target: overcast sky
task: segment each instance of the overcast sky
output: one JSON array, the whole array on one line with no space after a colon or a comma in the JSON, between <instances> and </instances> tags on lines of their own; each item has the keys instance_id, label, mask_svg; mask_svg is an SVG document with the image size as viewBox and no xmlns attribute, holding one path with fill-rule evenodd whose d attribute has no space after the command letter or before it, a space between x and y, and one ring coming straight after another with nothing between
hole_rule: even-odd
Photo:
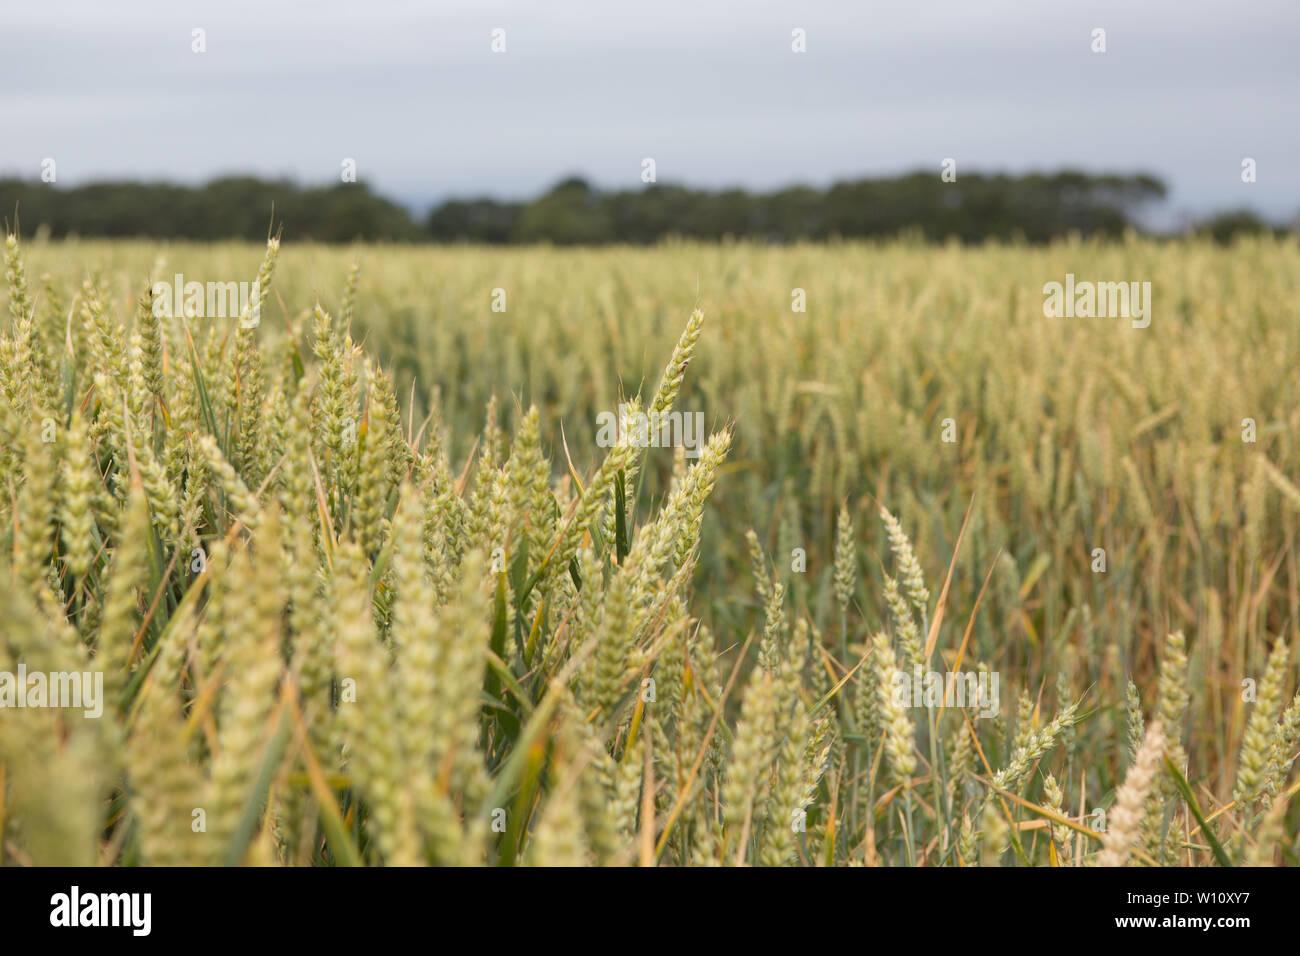
<instances>
[{"instance_id":1,"label":"overcast sky","mask_svg":"<svg viewBox=\"0 0 1300 956\"><path fill-rule=\"evenodd\" d=\"M221 173L287 174L307 183L337 181L344 157L375 190L413 205L458 195L529 196L573 172L609 187L639 187L642 158L653 157L660 182L764 188L938 167L943 157L955 157L959 172L1061 168L1155 172L1173 187L1168 214L1249 205L1279 220L1300 213L1300 3L1295 0L992 0L805 0L798 2L679 0L555 0L526 2L203 0L0 0L0 173L38 177L43 158L55 158L61 185L115 176L197 182ZM1242 158L1257 160L1258 182L1241 183ZM1106 53L1091 52L1091 31L1106 29ZM791 51L793 29L806 30L807 53ZM206 53L191 52L193 29L206 30ZM494 28L505 29L505 53L491 52Z\"/></svg>"}]
</instances>

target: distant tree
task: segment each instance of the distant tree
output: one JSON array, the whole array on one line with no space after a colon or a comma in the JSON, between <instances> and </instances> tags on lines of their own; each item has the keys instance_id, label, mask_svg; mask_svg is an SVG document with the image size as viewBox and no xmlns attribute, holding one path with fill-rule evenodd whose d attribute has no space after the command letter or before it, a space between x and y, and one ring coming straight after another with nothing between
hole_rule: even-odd
<instances>
[{"instance_id":1,"label":"distant tree","mask_svg":"<svg viewBox=\"0 0 1300 956\"><path fill-rule=\"evenodd\" d=\"M262 180L250 177L224 177L195 188L164 183L100 182L68 189L17 180L0 180L0 208L11 212L16 208L25 230L46 226L54 238L74 233L85 236L183 238L210 240L236 238L256 240L266 237L273 218L294 238L343 243L359 239L419 240L426 235L405 209L372 193L364 183L338 184L325 188L305 189L287 180Z\"/></svg>"},{"instance_id":2,"label":"distant tree","mask_svg":"<svg viewBox=\"0 0 1300 956\"><path fill-rule=\"evenodd\" d=\"M1227 244L1239 236L1255 236L1276 231L1273 227L1264 221L1254 212L1248 209L1239 209L1218 214L1198 224L1196 231L1201 234L1209 236L1218 243Z\"/></svg>"},{"instance_id":3,"label":"distant tree","mask_svg":"<svg viewBox=\"0 0 1300 956\"><path fill-rule=\"evenodd\" d=\"M574 177L560 182L547 193L524 207L513 231L513 240L521 242L549 241L558 244L602 244L616 239L608 208L603 205L601 195L583 179Z\"/></svg>"},{"instance_id":4,"label":"distant tree","mask_svg":"<svg viewBox=\"0 0 1300 956\"><path fill-rule=\"evenodd\" d=\"M289 180L230 175L194 188L167 183L101 182L67 189L12 179L0 180L0 208L9 218L17 208L24 230L46 229L52 235L260 240L273 220L294 238L331 242L367 240L505 243L552 242L557 244L652 243L674 236L711 240L745 236L770 242L911 236L930 241L1022 240L1039 243L1068 234L1116 236L1133 227L1138 209L1165 196L1165 184L1150 175L1093 174L1075 170L1017 175L989 175L963 170L955 182L943 182L936 171L834 183L828 190L796 185L765 194L739 189L708 191L663 183L613 192L601 191L580 176L567 177L530 202L506 202L486 197L443 201L418 224L406 209L372 193L365 183L338 183L324 187L303 187ZM1210 219L1202 228L1217 238L1270 228L1246 211Z\"/></svg>"},{"instance_id":5,"label":"distant tree","mask_svg":"<svg viewBox=\"0 0 1300 956\"><path fill-rule=\"evenodd\" d=\"M523 208L522 204L501 202L488 198L471 200L454 200L446 202L433 209L426 220L426 230L429 236L438 241L470 240L494 244L502 244L510 242L514 235Z\"/></svg>"}]
</instances>

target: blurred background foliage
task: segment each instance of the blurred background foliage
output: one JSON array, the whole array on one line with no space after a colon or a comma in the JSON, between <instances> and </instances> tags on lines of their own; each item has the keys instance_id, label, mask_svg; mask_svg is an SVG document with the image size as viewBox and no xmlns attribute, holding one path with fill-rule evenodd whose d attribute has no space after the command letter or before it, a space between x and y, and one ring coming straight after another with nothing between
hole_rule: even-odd
<instances>
[{"instance_id":1,"label":"blurred background foliage","mask_svg":"<svg viewBox=\"0 0 1300 956\"><path fill-rule=\"evenodd\" d=\"M771 243L840 238L885 238L907 233L932 241L1024 240L1035 244L1071 234L1116 237L1141 225L1143 211L1166 196L1165 183L1149 174L1103 175L1066 171L1047 174L991 175L961 173L955 183L944 183L932 172L841 182L823 190L797 186L763 194L734 189L712 191L655 183L636 190L602 191L582 178L569 177L533 200L515 202L483 197L445 200L422 217L357 183L305 188L288 179L221 178L200 186L136 182L100 182L69 188L14 179L0 179L0 209L29 235L263 240L272 215L295 241L345 242L365 240L463 242L502 244L547 242L559 245L646 244L672 237L700 239L749 238ZM1224 242L1233 236L1278 231L1249 210L1222 213L1190 227Z\"/></svg>"}]
</instances>

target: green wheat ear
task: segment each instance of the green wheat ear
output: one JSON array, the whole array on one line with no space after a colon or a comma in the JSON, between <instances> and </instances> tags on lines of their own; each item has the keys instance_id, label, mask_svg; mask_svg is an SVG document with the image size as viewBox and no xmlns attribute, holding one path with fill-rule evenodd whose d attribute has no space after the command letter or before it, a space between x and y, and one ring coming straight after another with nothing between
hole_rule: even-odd
<instances>
[{"instance_id":1,"label":"green wheat ear","mask_svg":"<svg viewBox=\"0 0 1300 956\"><path fill-rule=\"evenodd\" d=\"M1257 696L1242 742L1233 799L1244 808L1248 808L1266 791L1269 781L1269 768L1273 753L1274 729L1282 702L1283 686L1291 651L1283 637L1277 637L1269 656L1263 677L1258 685Z\"/></svg>"},{"instance_id":2,"label":"green wheat ear","mask_svg":"<svg viewBox=\"0 0 1300 956\"><path fill-rule=\"evenodd\" d=\"M836 596L841 614L846 616L856 583L856 557L852 523L847 504L843 504L840 509L836 527L836 542L834 558L834 583Z\"/></svg>"}]
</instances>

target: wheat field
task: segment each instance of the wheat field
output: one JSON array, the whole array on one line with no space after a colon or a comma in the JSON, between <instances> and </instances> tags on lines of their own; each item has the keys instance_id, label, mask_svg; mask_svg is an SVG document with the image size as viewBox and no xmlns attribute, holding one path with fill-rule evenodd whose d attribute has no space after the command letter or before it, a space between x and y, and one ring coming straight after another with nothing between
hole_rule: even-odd
<instances>
[{"instance_id":1,"label":"wheat field","mask_svg":"<svg viewBox=\"0 0 1300 956\"><path fill-rule=\"evenodd\" d=\"M745 243L592 249L38 242L7 240L7 323L0 341L0 461L5 509L0 538L0 862L9 865L1289 865L1297 855L1300 625L1298 397L1300 246L1292 239L946 246L901 241L776 247ZM1150 282L1150 321L1044 315L1044 285L1066 279ZM159 315L152 288L184 281L258 283L237 315ZM704 422L694 449L602 441L598 422L612 412L625 439L638 415L672 412ZM49 705L66 674L103 689L99 707Z\"/></svg>"}]
</instances>

